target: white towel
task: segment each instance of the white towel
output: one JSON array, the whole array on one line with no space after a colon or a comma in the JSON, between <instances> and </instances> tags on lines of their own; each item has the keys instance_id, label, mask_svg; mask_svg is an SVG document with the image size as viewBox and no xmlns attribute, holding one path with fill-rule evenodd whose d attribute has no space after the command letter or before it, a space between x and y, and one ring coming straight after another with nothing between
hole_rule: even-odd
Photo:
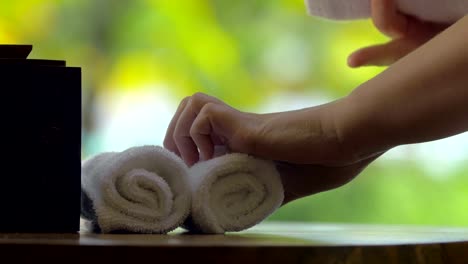
<instances>
[{"instance_id":1,"label":"white towel","mask_svg":"<svg viewBox=\"0 0 468 264\"><path fill-rule=\"evenodd\" d=\"M82 217L95 222L103 233L112 232L165 233L174 229L184 222L189 213L191 195L188 183L188 169L181 159L167 150L156 146L143 146L128 149L122 152L102 153L83 162L82 167L82 189L83 193L82 206Z\"/></svg>"},{"instance_id":2,"label":"white towel","mask_svg":"<svg viewBox=\"0 0 468 264\"><path fill-rule=\"evenodd\" d=\"M262 221L276 210L282 203L284 196L283 188L279 174L273 162L258 159L244 154L235 153L221 156L210 160L197 163L189 171L189 180L192 191L192 203L191 214L185 227L193 231L207 233L221 233L246 229Z\"/></svg>"},{"instance_id":3,"label":"white towel","mask_svg":"<svg viewBox=\"0 0 468 264\"><path fill-rule=\"evenodd\" d=\"M397 8L403 13L414 16L422 20L443 23L451 23L461 18L468 13L468 0L396 0ZM370 17L370 0L305 0L310 15L331 19L344 20L367 18Z\"/></svg>"}]
</instances>

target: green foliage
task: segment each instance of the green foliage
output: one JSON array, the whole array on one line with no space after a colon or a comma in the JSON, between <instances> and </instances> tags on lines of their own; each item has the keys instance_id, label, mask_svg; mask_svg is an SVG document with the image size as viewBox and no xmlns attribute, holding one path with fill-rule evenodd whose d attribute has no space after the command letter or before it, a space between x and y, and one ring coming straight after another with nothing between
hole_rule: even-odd
<instances>
[{"instance_id":1,"label":"green foliage","mask_svg":"<svg viewBox=\"0 0 468 264\"><path fill-rule=\"evenodd\" d=\"M419 163L407 161L407 162L386 161L373 164L352 182L343 187L295 201L285 206L272 216L269 220L298 221L376 223L389 224L451 225L456 226L466 226L468 222L468 205L467 201L468 193L468 166L463 166L433 178L427 176L427 168L422 167Z\"/></svg>"},{"instance_id":2,"label":"green foliage","mask_svg":"<svg viewBox=\"0 0 468 264\"><path fill-rule=\"evenodd\" d=\"M69 0L26 0L2 2L0 12L0 41L12 43L27 42L36 45L32 57L65 58L72 64L83 66L85 88L104 92L108 89L130 89L150 83L169 84L172 95L178 98L200 91L219 97L238 107L254 106L279 89L296 91L313 90L333 96L342 96L358 85L377 73L379 69L369 69L351 70L346 65L346 54L364 45L383 40L368 21L348 23L339 23L322 20L307 16L302 0L287 1L269 0L247 1L220 1L194 0L182 2L159 0L134 0L130 1L94 0L73 1Z\"/></svg>"},{"instance_id":3,"label":"green foliage","mask_svg":"<svg viewBox=\"0 0 468 264\"><path fill-rule=\"evenodd\" d=\"M370 21L334 22L308 16L302 0L191 0L187 1L151 0L22 0L0 2L0 43L29 43L35 46L32 58L66 59L70 64L83 67L84 101L83 141L85 146L95 145L98 122L96 108L109 112L110 95L122 91L129 93L138 89L151 89L158 93L162 89L177 101L197 91L205 92L218 97L237 107L253 109L279 91L336 98L346 95L354 88L380 72L382 68L349 69L346 65L346 57L353 50L386 40L373 27ZM294 221L321 221L464 225L468 224L468 169L465 165L437 180L427 177L427 170L419 163L394 164L388 161L383 161L372 166L353 182L339 189L320 194L291 203L278 211L271 219Z\"/></svg>"}]
</instances>

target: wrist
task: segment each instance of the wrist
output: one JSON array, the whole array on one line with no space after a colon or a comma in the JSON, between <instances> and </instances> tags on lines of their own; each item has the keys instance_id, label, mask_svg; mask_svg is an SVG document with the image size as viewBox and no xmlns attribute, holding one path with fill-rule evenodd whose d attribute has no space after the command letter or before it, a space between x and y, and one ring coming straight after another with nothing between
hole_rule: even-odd
<instances>
[{"instance_id":1,"label":"wrist","mask_svg":"<svg viewBox=\"0 0 468 264\"><path fill-rule=\"evenodd\" d=\"M394 147L391 142L391 137L386 136L387 129L384 124L385 117L379 116L373 111L371 105L367 105L364 96L357 91L352 93L338 101L334 110L334 114L333 118L335 125L336 134L344 156L350 164L373 157L382 153Z\"/></svg>"}]
</instances>

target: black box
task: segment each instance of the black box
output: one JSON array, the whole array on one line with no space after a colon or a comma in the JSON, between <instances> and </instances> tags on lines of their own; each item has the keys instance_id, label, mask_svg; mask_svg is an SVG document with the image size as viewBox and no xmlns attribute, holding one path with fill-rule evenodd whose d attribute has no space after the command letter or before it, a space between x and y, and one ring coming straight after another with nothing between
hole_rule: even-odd
<instances>
[{"instance_id":1,"label":"black box","mask_svg":"<svg viewBox=\"0 0 468 264\"><path fill-rule=\"evenodd\" d=\"M0 103L2 151L0 174L0 232L75 232L79 231L81 159L81 68L67 67L65 61L37 60L26 59L33 46L25 45L18 46L0 45L0 84L3 102Z\"/></svg>"}]
</instances>

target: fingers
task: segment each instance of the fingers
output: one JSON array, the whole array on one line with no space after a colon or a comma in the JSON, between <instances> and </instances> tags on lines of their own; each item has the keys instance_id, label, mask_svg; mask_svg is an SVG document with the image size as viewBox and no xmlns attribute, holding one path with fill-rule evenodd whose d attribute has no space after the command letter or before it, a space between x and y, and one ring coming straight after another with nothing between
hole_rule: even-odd
<instances>
[{"instance_id":1,"label":"fingers","mask_svg":"<svg viewBox=\"0 0 468 264\"><path fill-rule=\"evenodd\" d=\"M180 104L167 130L164 142L165 147L170 150L181 156L188 165L192 165L200 159L200 154L203 159L207 159L213 156L214 145L219 144L220 140L219 135L213 134L211 128L211 117L213 106L225 106L225 104L216 98L201 93L197 93L192 96L185 98Z\"/></svg>"},{"instance_id":2,"label":"fingers","mask_svg":"<svg viewBox=\"0 0 468 264\"><path fill-rule=\"evenodd\" d=\"M197 116L199 109L203 106L198 104L200 103L192 98L188 101L186 106L178 118L176 126L174 130L173 138L181 156L188 165L192 165L199 160L199 155L197 146L193 140L190 135L190 129L193 122Z\"/></svg>"},{"instance_id":3,"label":"fingers","mask_svg":"<svg viewBox=\"0 0 468 264\"><path fill-rule=\"evenodd\" d=\"M416 47L409 42L403 39L391 41L385 44L377 45L364 48L358 50L352 53L348 58L348 65L353 68L357 67L366 66L386 66L391 64L395 62L409 53Z\"/></svg>"},{"instance_id":4,"label":"fingers","mask_svg":"<svg viewBox=\"0 0 468 264\"><path fill-rule=\"evenodd\" d=\"M408 18L397 10L395 0L371 0L371 14L372 20L376 28L381 32L389 37L394 38L401 38L406 34L408 26Z\"/></svg>"},{"instance_id":5,"label":"fingers","mask_svg":"<svg viewBox=\"0 0 468 264\"><path fill-rule=\"evenodd\" d=\"M180 153L175 142L173 138L173 136L177 122L179 118L183 111L184 111L185 107L190 99L190 97L187 97L182 100L177 109L170 123L166 132L165 138L163 143L164 147L180 156Z\"/></svg>"},{"instance_id":6,"label":"fingers","mask_svg":"<svg viewBox=\"0 0 468 264\"><path fill-rule=\"evenodd\" d=\"M246 145L246 138L235 134L242 127L242 131L246 134L249 121L247 119L246 115L227 105L223 104L208 102L202 108L192 123L190 130L190 136L200 152L201 159L205 160L213 158L215 154L215 145L223 144L225 148L233 148L238 152L246 152L250 151Z\"/></svg>"},{"instance_id":7,"label":"fingers","mask_svg":"<svg viewBox=\"0 0 468 264\"><path fill-rule=\"evenodd\" d=\"M212 139L218 136L213 136L212 130L212 121L215 117L218 105L211 103L207 103L201 110L197 117L194 121L190 130L190 135L200 151L201 160L206 160L212 158L214 154L214 149L216 142Z\"/></svg>"}]
</instances>

